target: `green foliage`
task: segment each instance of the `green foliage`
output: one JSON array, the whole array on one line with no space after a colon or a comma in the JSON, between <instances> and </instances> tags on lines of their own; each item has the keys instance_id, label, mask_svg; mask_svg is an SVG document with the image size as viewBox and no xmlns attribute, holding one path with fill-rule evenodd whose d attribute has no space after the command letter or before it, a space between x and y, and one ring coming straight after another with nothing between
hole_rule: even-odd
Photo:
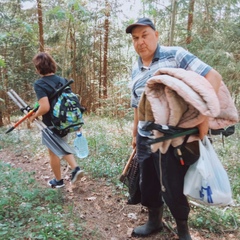
<instances>
[{"instance_id":1,"label":"green foliage","mask_svg":"<svg viewBox=\"0 0 240 240\"><path fill-rule=\"evenodd\" d=\"M24 26L26 33L32 33L33 31L33 26L26 22L22 22L23 27Z\"/></svg>"},{"instance_id":2,"label":"green foliage","mask_svg":"<svg viewBox=\"0 0 240 240\"><path fill-rule=\"evenodd\" d=\"M4 61L1 57L0 55L0 67L5 67L5 62Z\"/></svg>"},{"instance_id":3,"label":"green foliage","mask_svg":"<svg viewBox=\"0 0 240 240\"><path fill-rule=\"evenodd\" d=\"M86 137L88 141L90 152L89 157L81 161L80 165L95 178L99 178L103 177L115 183L117 183L122 169L132 150L130 143L131 143L131 135L130 130L127 126L132 123L124 119L116 119L106 118L95 116L86 117L85 122L85 126L83 126L83 133Z\"/></svg>"},{"instance_id":4,"label":"green foliage","mask_svg":"<svg viewBox=\"0 0 240 240\"><path fill-rule=\"evenodd\" d=\"M1 183L0 190L1 194L0 203L0 224L1 228L0 235L0 239L68 239L72 239L81 236L81 232L83 229L79 220L75 221L74 215L70 212L65 212L63 204L61 191L57 191L52 189L41 188L34 179L34 173L25 173L18 169L14 169L8 164L4 164L0 161L0 179Z\"/></svg>"},{"instance_id":5,"label":"green foliage","mask_svg":"<svg viewBox=\"0 0 240 240\"><path fill-rule=\"evenodd\" d=\"M50 21L52 19L60 21L61 20L65 19L66 16L65 11L62 7L58 6L57 6L53 8L48 11L48 17Z\"/></svg>"},{"instance_id":6,"label":"green foliage","mask_svg":"<svg viewBox=\"0 0 240 240\"><path fill-rule=\"evenodd\" d=\"M171 20L171 1L160 2L156 0L152 1L146 0L139 1L140 7L137 14L134 1L129 1L129 7L136 12L134 16L128 13L122 8L123 2L109 1L110 7L110 15L108 19L110 23L108 45L107 73L108 81L108 99L101 99L102 85L103 50L104 40L105 1L99 0L93 3L79 0L63 1L50 0L43 3L43 20L45 49L53 55L58 65L58 73L66 77L73 77L75 81L74 90L83 98L84 104L92 113L113 116L121 116L125 111L128 115L129 97L121 97L127 93L131 93L127 87L120 86L125 93L120 95L114 93L121 91L116 87L119 82L126 84L130 76L131 67L136 57L129 35L125 34L125 27L134 21L137 16L147 16L153 19L157 29L160 33L160 44L168 45ZM240 72L239 50L240 46L239 35L239 0L230 1L212 1L203 3L199 0L195 1L193 17L192 42L188 45L184 44L186 39L189 1L180 0L177 6L176 25L174 33L174 45L179 45L184 47L216 69L221 73L225 82L234 96L238 96ZM5 1L1 0L0 5L2 12L0 16L1 39L0 44L0 65L5 68L0 77L0 82L8 83L6 88L13 88L17 85L19 94L23 93L32 102L34 97L32 86L33 81L39 76L37 76L31 62L32 57L38 52L39 35L37 12L35 8L31 9L21 8L21 1ZM113 106L117 106L121 111L114 111Z\"/></svg>"},{"instance_id":7,"label":"green foliage","mask_svg":"<svg viewBox=\"0 0 240 240\"><path fill-rule=\"evenodd\" d=\"M236 231L240 223L239 218L239 214L235 209L230 207L228 208L222 209L215 207L205 208L201 208L201 212L199 209L200 208L192 207L191 220L191 225L197 228L202 229L206 229L211 232L220 233L222 233L228 231Z\"/></svg>"},{"instance_id":8,"label":"green foliage","mask_svg":"<svg viewBox=\"0 0 240 240\"><path fill-rule=\"evenodd\" d=\"M19 169L15 169L5 164L0 164L0 179L1 183L0 190L1 194L0 205L0 223L4 240L14 236L24 236L39 239L62 238L69 239L74 236L74 231L70 225L69 219L74 218L72 206L66 208L63 204L64 198L60 191L49 189L39 187L34 178L34 173L28 174L24 173ZM101 178L105 178L108 183L116 186L117 191L121 190L123 195L127 195L127 189L120 183L119 178L130 154L132 150L131 145L131 131L132 120L128 120L124 118L116 118L102 117L94 115L89 115L84 117L85 123L83 127L83 134L87 138L90 152L88 157L84 159L77 159L80 166L84 168L86 174L96 179ZM239 143L240 131L238 123L235 134L224 139L224 146L221 136L213 136L213 143L219 157L228 173L232 189L235 206L229 206L225 208L211 207L197 207L192 205L190 226L201 229L206 229L211 232L221 233L230 230L234 230L240 225L239 218L240 191L239 184L240 180L239 153L240 146ZM29 156L32 162L37 158L39 153L43 154L46 148L40 144L41 138L36 129L28 130L15 130L9 134L4 134L6 128L0 128L0 144L1 148L9 147L18 154ZM74 228L81 232L85 230L82 223L78 218L75 222ZM70 135L70 144L73 145L74 133ZM166 212L166 218L171 218L171 214ZM58 217L61 213L61 219Z\"/></svg>"}]
</instances>

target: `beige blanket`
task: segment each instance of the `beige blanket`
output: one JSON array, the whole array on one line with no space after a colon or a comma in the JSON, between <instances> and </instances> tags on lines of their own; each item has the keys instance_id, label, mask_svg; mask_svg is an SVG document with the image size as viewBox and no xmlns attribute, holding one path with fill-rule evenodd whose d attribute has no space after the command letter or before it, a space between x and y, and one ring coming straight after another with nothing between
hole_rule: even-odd
<instances>
[{"instance_id":1,"label":"beige blanket","mask_svg":"<svg viewBox=\"0 0 240 240\"><path fill-rule=\"evenodd\" d=\"M204 116L209 116L209 128L214 129L224 128L238 122L238 113L227 87L222 80L218 94L216 94L213 88L207 79L194 72L178 68L162 68L157 71L153 77L148 80L145 89L145 93L143 94L139 104L139 121L153 121L158 124L176 126L184 128L190 128L195 127L201 123L205 118ZM168 140L164 142L158 143L152 145L152 151L159 149L162 153L166 152L170 144L174 146L180 145L183 140L183 136L172 140ZM164 134L154 130L155 137L160 137ZM191 141L198 139L198 136L193 136L188 139Z\"/></svg>"}]
</instances>

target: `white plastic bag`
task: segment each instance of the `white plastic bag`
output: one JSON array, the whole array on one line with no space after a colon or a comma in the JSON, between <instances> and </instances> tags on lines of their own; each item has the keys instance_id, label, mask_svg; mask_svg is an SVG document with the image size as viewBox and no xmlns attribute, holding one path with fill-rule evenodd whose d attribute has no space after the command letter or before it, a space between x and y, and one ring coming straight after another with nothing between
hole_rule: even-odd
<instances>
[{"instance_id":1,"label":"white plastic bag","mask_svg":"<svg viewBox=\"0 0 240 240\"><path fill-rule=\"evenodd\" d=\"M197 162L190 166L185 176L184 183L184 194L193 198L205 204L210 205L220 205L225 206L233 203L232 197L232 193L230 184L228 176L215 151L209 139L205 136L203 140L199 140L200 156L199 160Z\"/></svg>"}]
</instances>

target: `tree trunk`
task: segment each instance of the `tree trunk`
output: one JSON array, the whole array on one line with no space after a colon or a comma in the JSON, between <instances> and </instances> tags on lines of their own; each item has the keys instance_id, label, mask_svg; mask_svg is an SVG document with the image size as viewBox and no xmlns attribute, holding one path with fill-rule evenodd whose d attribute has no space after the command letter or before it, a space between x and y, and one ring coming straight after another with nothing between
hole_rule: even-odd
<instances>
[{"instance_id":1,"label":"tree trunk","mask_svg":"<svg viewBox=\"0 0 240 240\"><path fill-rule=\"evenodd\" d=\"M3 113L1 107L0 110L0 127L3 127L4 126L3 121Z\"/></svg>"},{"instance_id":2,"label":"tree trunk","mask_svg":"<svg viewBox=\"0 0 240 240\"><path fill-rule=\"evenodd\" d=\"M186 44L190 44L192 40L192 32L193 18L194 8L195 0L190 0L189 5L188 20L187 33Z\"/></svg>"},{"instance_id":3,"label":"tree trunk","mask_svg":"<svg viewBox=\"0 0 240 240\"><path fill-rule=\"evenodd\" d=\"M108 75L107 73L108 55L108 45L109 27L109 19L108 19L110 15L110 8L108 0L105 1L106 6L105 13L104 31L104 51L103 68L103 98L107 98L107 80Z\"/></svg>"},{"instance_id":4,"label":"tree trunk","mask_svg":"<svg viewBox=\"0 0 240 240\"><path fill-rule=\"evenodd\" d=\"M0 101L0 127L4 126L3 125L3 118L4 116L8 118L8 124L10 121L10 114L12 107L12 105L9 105L9 101L8 97L6 93L8 88L9 74L8 67L10 67L6 64L3 65L5 66L2 66L0 71L2 79L1 86L2 89L0 91L0 97L3 101L4 102ZM1 51L2 56L1 54L5 64L8 60L8 56L7 58L8 50L10 49L7 42L6 42L2 52Z\"/></svg>"},{"instance_id":5,"label":"tree trunk","mask_svg":"<svg viewBox=\"0 0 240 240\"><path fill-rule=\"evenodd\" d=\"M38 18L39 34L39 48L40 52L44 52L44 45L43 30L43 24L42 9L42 5L41 0L37 0L37 6L38 14Z\"/></svg>"},{"instance_id":6,"label":"tree trunk","mask_svg":"<svg viewBox=\"0 0 240 240\"><path fill-rule=\"evenodd\" d=\"M170 33L169 40L169 46L173 45L174 34L175 24L176 15L177 5L177 0L172 0L172 8L171 23Z\"/></svg>"},{"instance_id":7,"label":"tree trunk","mask_svg":"<svg viewBox=\"0 0 240 240\"><path fill-rule=\"evenodd\" d=\"M99 48L99 60L100 58L99 65L99 81L98 85L99 83L98 87L99 99L103 98L102 97L102 73L101 75L102 71L102 43L101 45L102 41L102 33L101 35L102 30L100 33L99 39L100 37L99 43L100 41ZM101 103L99 101L99 107L101 107Z\"/></svg>"},{"instance_id":8,"label":"tree trunk","mask_svg":"<svg viewBox=\"0 0 240 240\"><path fill-rule=\"evenodd\" d=\"M70 29L70 33L71 47L71 63L72 67L71 76L76 82L76 60L77 62L76 57L76 42L75 31L73 23Z\"/></svg>"}]
</instances>

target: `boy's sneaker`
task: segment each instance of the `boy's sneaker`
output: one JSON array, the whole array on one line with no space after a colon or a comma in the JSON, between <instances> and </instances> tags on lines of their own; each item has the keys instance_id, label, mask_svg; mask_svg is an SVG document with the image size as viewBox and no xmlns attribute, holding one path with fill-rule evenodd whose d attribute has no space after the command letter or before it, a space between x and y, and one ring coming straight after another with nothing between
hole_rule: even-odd
<instances>
[{"instance_id":1,"label":"boy's sneaker","mask_svg":"<svg viewBox=\"0 0 240 240\"><path fill-rule=\"evenodd\" d=\"M78 180L79 180L83 177L84 173L84 171L79 168L81 167L77 167L72 171L71 176L71 183L73 183L77 181Z\"/></svg>"},{"instance_id":2,"label":"boy's sneaker","mask_svg":"<svg viewBox=\"0 0 240 240\"><path fill-rule=\"evenodd\" d=\"M65 183L64 185L63 179L62 179L58 181L55 179L53 179L49 181L48 184L50 186L53 188L60 188L65 186Z\"/></svg>"}]
</instances>

